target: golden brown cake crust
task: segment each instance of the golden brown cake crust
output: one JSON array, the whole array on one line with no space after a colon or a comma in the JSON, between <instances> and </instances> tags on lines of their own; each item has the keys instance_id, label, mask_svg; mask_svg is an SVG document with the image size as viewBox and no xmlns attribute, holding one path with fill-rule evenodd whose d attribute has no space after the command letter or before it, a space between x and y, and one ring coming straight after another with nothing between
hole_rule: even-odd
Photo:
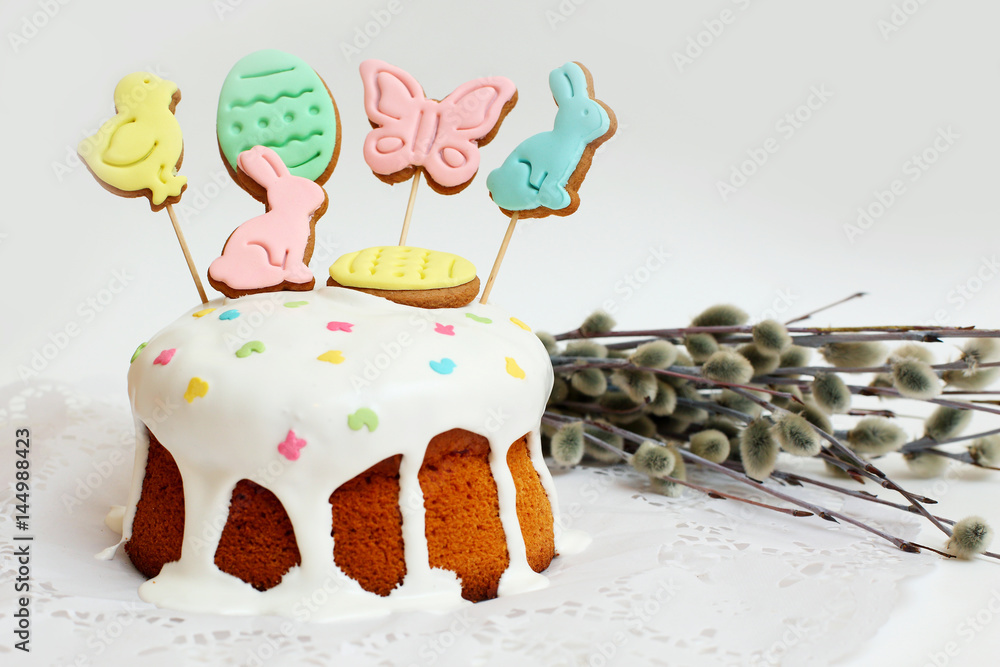
<instances>
[{"instance_id":1,"label":"golden brown cake crust","mask_svg":"<svg viewBox=\"0 0 1000 667\"><path fill-rule=\"evenodd\" d=\"M485 437L455 428L431 439L418 477L425 499L427 537L430 566L454 571L462 580L463 597L476 602L496 596L499 580L509 561L504 532L500 523L496 486L489 465L489 444ZM405 574L401 516L398 503L400 454L378 463L335 490L330 496L335 563L349 576L357 580L364 589L384 596L401 583ZM286 571L301 562L292 525L275 494L249 480L240 480L232 494L230 513L215 556L216 566L263 591L278 584ZM165 563L179 559L184 525L183 484L172 455L150 434L149 455L131 538L124 546L135 567L147 577L156 576ZM505 456L517 489L516 508L531 567L540 573L554 557L553 517L549 501L528 453L527 436L513 442Z\"/></svg>"}]
</instances>

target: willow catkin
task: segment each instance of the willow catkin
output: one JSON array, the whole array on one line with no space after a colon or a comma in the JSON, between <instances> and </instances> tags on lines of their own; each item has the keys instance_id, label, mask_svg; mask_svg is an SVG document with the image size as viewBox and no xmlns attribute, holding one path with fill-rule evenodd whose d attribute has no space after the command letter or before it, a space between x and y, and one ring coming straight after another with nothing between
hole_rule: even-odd
<instances>
[{"instance_id":1,"label":"willow catkin","mask_svg":"<svg viewBox=\"0 0 1000 667\"><path fill-rule=\"evenodd\" d=\"M739 326L744 324L749 320L749 315L741 309L733 305L727 304L719 304L708 308L694 318L691 324L696 327L721 326Z\"/></svg>"},{"instance_id":2,"label":"willow catkin","mask_svg":"<svg viewBox=\"0 0 1000 667\"><path fill-rule=\"evenodd\" d=\"M780 355L791 346L792 340L785 326L774 320L764 320L753 326L752 337L754 345L763 352L772 355Z\"/></svg>"},{"instance_id":3,"label":"willow catkin","mask_svg":"<svg viewBox=\"0 0 1000 667\"><path fill-rule=\"evenodd\" d=\"M720 349L717 340L711 334L703 333L688 334L684 339L684 346L694 362L702 362Z\"/></svg>"},{"instance_id":4,"label":"willow catkin","mask_svg":"<svg viewBox=\"0 0 1000 667\"><path fill-rule=\"evenodd\" d=\"M806 457L816 456L821 450L821 440L813 427L801 415L791 414L784 414L771 429L782 449L789 454Z\"/></svg>"},{"instance_id":5,"label":"willow catkin","mask_svg":"<svg viewBox=\"0 0 1000 667\"><path fill-rule=\"evenodd\" d=\"M771 425L766 419L758 419L747 425L740 435L740 456L747 476L758 481L763 481L775 470L779 448L779 444L772 434Z\"/></svg>"},{"instance_id":6,"label":"willow catkin","mask_svg":"<svg viewBox=\"0 0 1000 667\"><path fill-rule=\"evenodd\" d=\"M779 356L761 349L754 343L748 343L738 347L737 352L749 361L752 367L753 372L753 376L765 375L775 370L780 365Z\"/></svg>"},{"instance_id":7,"label":"willow catkin","mask_svg":"<svg viewBox=\"0 0 1000 667\"><path fill-rule=\"evenodd\" d=\"M580 463L584 454L584 430L582 422L573 422L563 426L551 437L550 454L557 465L568 467L574 466Z\"/></svg>"},{"instance_id":8,"label":"willow catkin","mask_svg":"<svg viewBox=\"0 0 1000 667\"><path fill-rule=\"evenodd\" d=\"M907 440L906 432L899 426L888 419L880 417L867 417L858 421L846 435L846 444L853 450L862 454L881 455L897 450L905 444Z\"/></svg>"},{"instance_id":9,"label":"willow catkin","mask_svg":"<svg viewBox=\"0 0 1000 667\"><path fill-rule=\"evenodd\" d=\"M613 370L610 377L611 383L626 393L635 403L645 404L653 400L656 395L658 387L656 376L648 371L643 371L630 368L622 368Z\"/></svg>"},{"instance_id":10,"label":"willow catkin","mask_svg":"<svg viewBox=\"0 0 1000 667\"><path fill-rule=\"evenodd\" d=\"M603 311L598 310L589 315L580 326L580 332L587 336L593 336L609 332L615 327L616 322L610 315Z\"/></svg>"},{"instance_id":11,"label":"willow catkin","mask_svg":"<svg viewBox=\"0 0 1000 667\"><path fill-rule=\"evenodd\" d=\"M813 398L820 408L831 414L842 414L848 412L851 406L851 392L844 381L836 373L821 373L816 375L811 385Z\"/></svg>"},{"instance_id":12,"label":"willow catkin","mask_svg":"<svg viewBox=\"0 0 1000 667\"><path fill-rule=\"evenodd\" d=\"M892 364L892 377L893 385L900 394L905 397L918 400L924 400L936 397L941 393L941 381L929 364L921 360L910 358L903 358Z\"/></svg>"},{"instance_id":13,"label":"willow catkin","mask_svg":"<svg viewBox=\"0 0 1000 667\"><path fill-rule=\"evenodd\" d=\"M844 368L859 367L871 367L883 365L888 355L888 349L882 342L842 342L840 343L830 343L820 348L820 353L827 362L836 367Z\"/></svg>"},{"instance_id":14,"label":"willow catkin","mask_svg":"<svg viewBox=\"0 0 1000 667\"><path fill-rule=\"evenodd\" d=\"M745 357L730 349L721 349L706 360L701 369L703 377L719 382L731 384L744 384L750 381L754 374L752 365Z\"/></svg>"},{"instance_id":15,"label":"willow catkin","mask_svg":"<svg viewBox=\"0 0 1000 667\"><path fill-rule=\"evenodd\" d=\"M1000 435L993 435L974 439L968 448L968 450L973 460L980 465L997 466L1000 462Z\"/></svg>"},{"instance_id":16,"label":"willow catkin","mask_svg":"<svg viewBox=\"0 0 1000 667\"><path fill-rule=\"evenodd\" d=\"M976 516L972 516L961 519L953 527L952 534L946 545L947 552L960 558L969 558L987 551L993 539L993 531L983 518Z\"/></svg>"},{"instance_id":17,"label":"willow catkin","mask_svg":"<svg viewBox=\"0 0 1000 667\"><path fill-rule=\"evenodd\" d=\"M677 348L672 343L662 340L656 340L638 346L635 351L630 354L628 358L631 363L637 366L660 369L665 369L674 364L677 358Z\"/></svg>"},{"instance_id":18,"label":"willow catkin","mask_svg":"<svg viewBox=\"0 0 1000 667\"><path fill-rule=\"evenodd\" d=\"M669 447L647 440L640 445L638 449L632 456L630 461L633 468L639 472L646 474L652 477L660 477L670 475L676 466L677 455Z\"/></svg>"},{"instance_id":19,"label":"willow catkin","mask_svg":"<svg viewBox=\"0 0 1000 667\"><path fill-rule=\"evenodd\" d=\"M925 421L925 435L939 442L959 435L969 424L972 418L972 410L961 409L944 406L938 406L935 410Z\"/></svg>"},{"instance_id":20,"label":"willow catkin","mask_svg":"<svg viewBox=\"0 0 1000 667\"><path fill-rule=\"evenodd\" d=\"M705 459L715 463L721 463L729 457L731 444L728 437L721 431L714 429L706 429L690 436L689 440L691 452Z\"/></svg>"},{"instance_id":21,"label":"willow catkin","mask_svg":"<svg viewBox=\"0 0 1000 667\"><path fill-rule=\"evenodd\" d=\"M585 368L573 373L570 378L570 384L572 388L581 393L591 397L596 397L600 396L606 392L608 387L607 378L602 370L595 368Z\"/></svg>"}]
</instances>

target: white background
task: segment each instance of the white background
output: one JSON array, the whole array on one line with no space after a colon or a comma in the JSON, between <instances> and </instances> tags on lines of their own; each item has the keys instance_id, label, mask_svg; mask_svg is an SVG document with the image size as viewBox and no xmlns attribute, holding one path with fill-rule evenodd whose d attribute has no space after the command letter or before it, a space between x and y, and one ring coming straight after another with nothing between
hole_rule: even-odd
<instances>
[{"instance_id":1,"label":"white background","mask_svg":"<svg viewBox=\"0 0 1000 667\"><path fill-rule=\"evenodd\" d=\"M74 157L76 144L112 114L114 83L131 71L149 68L178 83L184 96L176 112L185 135L186 194L178 213L202 276L234 226L260 212L260 206L228 181L216 148L214 118L219 87L233 62L257 48L278 48L300 55L322 75L338 102L344 131L339 165L327 185L330 207L318 226L313 268L322 283L329 263L344 252L395 241L405 207L408 185L390 187L373 177L360 156L367 125L357 67L364 58L381 58L413 73L429 96L440 98L469 78L503 74L517 83L520 101L482 156L482 172L465 192L448 198L420 188L409 243L458 253L488 273L507 221L488 199L484 178L523 137L550 128L555 109L547 88L547 71L572 59L592 70L597 95L618 113L619 134L599 152L581 192L582 204L575 216L522 223L518 229L491 299L535 327L555 332L575 327L587 313L609 301L622 328L684 324L703 307L728 300L755 316L790 317L863 289L869 296L817 318L816 324L939 323L999 327L996 213L1000 48L995 37L1000 5L986 0L840 0L726 0L674 2L433 2L413 0L360 2L181 1L162 3L6 0L0 8L0 127L5 128L2 179L6 209L0 217L0 271L4 284L0 384L17 386L34 359L37 381L54 380L124 397L127 361L136 345L195 303L196 295L165 213L152 214L143 200L117 199L102 190ZM903 593L907 605L866 648L864 663L881 657L898 664L920 664L952 638L963 613L982 606L962 599L984 571L996 586L1000 572L947 563ZM718 185L770 139L778 149L734 192L723 198ZM898 178L904 192L859 235L844 231ZM995 510L956 490L948 494L952 515L975 509L1000 523ZM962 657L995 655L997 627L962 646ZM668 262L647 272L646 261L661 251L671 254ZM125 289L108 299L115 274L128 276ZM925 152L936 161L922 171L912 160ZM939 359L955 357L953 346L942 344Z\"/></svg>"}]
</instances>

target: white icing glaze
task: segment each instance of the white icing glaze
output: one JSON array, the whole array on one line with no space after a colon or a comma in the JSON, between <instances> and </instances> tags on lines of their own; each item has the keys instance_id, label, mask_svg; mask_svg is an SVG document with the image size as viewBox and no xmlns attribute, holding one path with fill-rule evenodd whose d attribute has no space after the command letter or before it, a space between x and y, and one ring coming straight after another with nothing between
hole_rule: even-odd
<instances>
[{"instance_id":1,"label":"white icing glaze","mask_svg":"<svg viewBox=\"0 0 1000 667\"><path fill-rule=\"evenodd\" d=\"M197 307L154 336L129 368L129 392L139 434L131 493L124 518L122 543L129 538L146 462L145 424L175 459L184 483L185 520L182 556L140 587L140 597L161 606L196 612L243 614L272 613L298 617L307 609L310 620L385 613L394 609L446 609L465 604L455 573L430 568L424 530L423 497L417 476L428 441L438 434L459 427L487 437L510 563L499 584L501 596L546 586L547 579L530 568L516 512L514 482L505 460L509 446L527 433L532 462L556 512L555 490L541 455L538 427L552 381L551 365L542 344L497 307L475 303L459 309L424 310L397 304L350 289L320 288L310 292L281 292L218 300ZM406 567L405 581L385 598L365 591L334 564L329 497L333 490L376 463L400 453L400 498ZM302 561L275 587L261 593L213 565L234 485L247 478L271 490L284 505L294 529ZM347 418L364 407L378 415L377 428L352 430ZM290 431L306 442L294 461L278 450ZM203 396L184 396L195 376L209 385ZM252 340L262 342L265 350L238 357L236 351ZM447 358L455 364L449 373L441 373L430 364ZM344 359L338 363L320 360L319 355L336 350ZM557 531L557 548L573 549L564 531ZM524 371L523 379L508 372L508 356ZM153 362L168 349L176 349L166 364ZM229 310L239 311L237 318L220 319Z\"/></svg>"}]
</instances>

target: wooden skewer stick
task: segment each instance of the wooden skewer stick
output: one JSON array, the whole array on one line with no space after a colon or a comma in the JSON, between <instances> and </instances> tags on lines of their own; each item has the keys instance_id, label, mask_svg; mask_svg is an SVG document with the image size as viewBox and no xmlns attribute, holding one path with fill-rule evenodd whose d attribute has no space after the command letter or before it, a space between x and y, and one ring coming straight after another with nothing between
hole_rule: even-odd
<instances>
[{"instance_id":1,"label":"wooden skewer stick","mask_svg":"<svg viewBox=\"0 0 1000 667\"><path fill-rule=\"evenodd\" d=\"M409 228L422 169L418 167L413 175L411 189L403 224L400 240L398 246L405 246Z\"/></svg>"},{"instance_id":2,"label":"wooden skewer stick","mask_svg":"<svg viewBox=\"0 0 1000 667\"><path fill-rule=\"evenodd\" d=\"M184 236L177 221L172 205L168 203L166 208L189 269L198 291L202 303L207 303L208 301L204 288L199 277Z\"/></svg>"},{"instance_id":3,"label":"wooden skewer stick","mask_svg":"<svg viewBox=\"0 0 1000 667\"><path fill-rule=\"evenodd\" d=\"M497 277L499 270L518 220L519 212L515 210L510 218L508 227L484 290L480 303L486 304L494 283Z\"/></svg>"}]
</instances>

